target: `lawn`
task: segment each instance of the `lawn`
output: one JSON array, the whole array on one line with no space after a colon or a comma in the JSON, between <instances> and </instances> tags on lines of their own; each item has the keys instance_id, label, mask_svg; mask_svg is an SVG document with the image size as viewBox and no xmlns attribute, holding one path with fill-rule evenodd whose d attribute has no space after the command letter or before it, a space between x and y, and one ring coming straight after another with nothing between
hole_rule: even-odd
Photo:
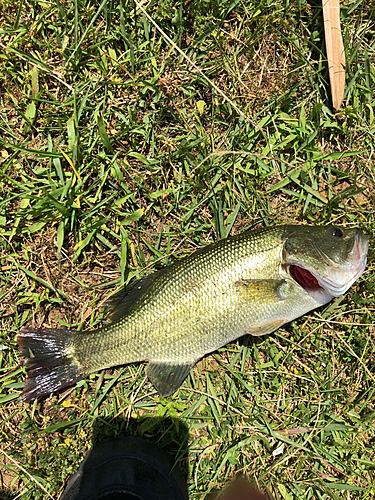
<instances>
[{"instance_id":1,"label":"lawn","mask_svg":"<svg viewBox=\"0 0 375 500\"><path fill-rule=\"evenodd\" d=\"M98 328L106 321L102 306L108 297L132 279L146 275L216 240L257 227L279 224L337 224L364 229L371 237L374 229L375 73L375 5L372 0L345 1L340 10L346 56L346 90L342 110L332 110L325 49L321 5L298 0L192 0L180 1L92 0L1 0L0 15L0 499L57 499L91 445L108 436L138 435L157 443L175 457L187 478L190 500L214 500L216 492L240 473L279 500L375 499L375 331L374 327L375 289L372 238L366 272L346 295L267 336L258 338L245 337L200 360L178 392L163 400L145 377L144 362L95 373L74 387L27 405L18 400L26 376L15 340L22 325L84 330Z\"/></svg>"}]
</instances>

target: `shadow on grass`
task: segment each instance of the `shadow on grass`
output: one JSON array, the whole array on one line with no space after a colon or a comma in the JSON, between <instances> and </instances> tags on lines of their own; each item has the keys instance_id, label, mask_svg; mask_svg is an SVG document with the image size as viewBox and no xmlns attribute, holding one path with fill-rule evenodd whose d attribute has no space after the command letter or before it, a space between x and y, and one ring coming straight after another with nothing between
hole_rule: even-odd
<instances>
[{"instance_id":1,"label":"shadow on grass","mask_svg":"<svg viewBox=\"0 0 375 500\"><path fill-rule=\"evenodd\" d=\"M0 499L3 500L12 500L14 498L13 493L12 495L9 491L2 489L0 489Z\"/></svg>"}]
</instances>

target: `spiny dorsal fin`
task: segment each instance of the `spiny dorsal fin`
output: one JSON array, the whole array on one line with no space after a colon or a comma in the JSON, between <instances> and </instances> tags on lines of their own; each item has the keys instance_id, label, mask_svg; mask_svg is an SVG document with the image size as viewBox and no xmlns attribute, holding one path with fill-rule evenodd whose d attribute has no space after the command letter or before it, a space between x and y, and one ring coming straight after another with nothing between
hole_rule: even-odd
<instances>
[{"instance_id":1,"label":"spiny dorsal fin","mask_svg":"<svg viewBox=\"0 0 375 500\"><path fill-rule=\"evenodd\" d=\"M196 361L188 361L185 363L174 363L151 361L146 368L146 374L161 396L166 397L174 393L182 384Z\"/></svg>"}]
</instances>

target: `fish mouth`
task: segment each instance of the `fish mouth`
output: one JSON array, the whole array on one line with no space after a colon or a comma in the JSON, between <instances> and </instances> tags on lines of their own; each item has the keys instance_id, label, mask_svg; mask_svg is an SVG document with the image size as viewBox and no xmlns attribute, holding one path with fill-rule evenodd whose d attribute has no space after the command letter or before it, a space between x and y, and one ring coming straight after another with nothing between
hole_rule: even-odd
<instances>
[{"instance_id":1,"label":"fish mouth","mask_svg":"<svg viewBox=\"0 0 375 500\"><path fill-rule=\"evenodd\" d=\"M312 296L316 298L325 296L338 297L347 291L350 287L363 273L367 262L368 240L367 236L358 234L347 262L342 266L332 263L328 267L326 273L320 274L313 269L300 263L290 262L288 266L288 272L292 279Z\"/></svg>"},{"instance_id":2,"label":"fish mouth","mask_svg":"<svg viewBox=\"0 0 375 500\"><path fill-rule=\"evenodd\" d=\"M343 281L336 281L335 279L331 279L327 276L322 277L303 267L294 264L289 266L289 274L293 280L305 290L310 295L317 299L320 296L329 298L338 297L344 294L350 287L362 274L365 268L365 264L359 268L355 274L351 273L349 278L348 278Z\"/></svg>"},{"instance_id":3,"label":"fish mouth","mask_svg":"<svg viewBox=\"0 0 375 500\"><path fill-rule=\"evenodd\" d=\"M318 279L307 269L297 265L293 264L289 266L289 273L292 279L295 281L303 288L307 291L312 290L322 289L323 288L320 284Z\"/></svg>"},{"instance_id":4,"label":"fish mouth","mask_svg":"<svg viewBox=\"0 0 375 500\"><path fill-rule=\"evenodd\" d=\"M348 284L338 286L334 281L323 278L312 272L306 268L296 264L290 264L288 267L288 272L291 278L301 287L305 290L308 295L320 305L323 305L330 301L333 297L337 297L343 294L355 280L356 278Z\"/></svg>"}]
</instances>

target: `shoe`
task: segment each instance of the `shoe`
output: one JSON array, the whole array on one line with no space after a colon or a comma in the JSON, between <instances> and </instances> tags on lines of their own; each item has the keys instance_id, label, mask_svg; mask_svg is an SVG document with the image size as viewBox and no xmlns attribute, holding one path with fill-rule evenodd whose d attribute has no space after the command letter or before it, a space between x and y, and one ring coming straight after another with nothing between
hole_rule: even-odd
<instances>
[{"instance_id":1,"label":"shoe","mask_svg":"<svg viewBox=\"0 0 375 500\"><path fill-rule=\"evenodd\" d=\"M187 484L178 465L170 455L153 443L149 442L137 437L119 437L102 441L93 447L86 455L77 472L71 477L65 490L59 500L188 500Z\"/></svg>"}]
</instances>

